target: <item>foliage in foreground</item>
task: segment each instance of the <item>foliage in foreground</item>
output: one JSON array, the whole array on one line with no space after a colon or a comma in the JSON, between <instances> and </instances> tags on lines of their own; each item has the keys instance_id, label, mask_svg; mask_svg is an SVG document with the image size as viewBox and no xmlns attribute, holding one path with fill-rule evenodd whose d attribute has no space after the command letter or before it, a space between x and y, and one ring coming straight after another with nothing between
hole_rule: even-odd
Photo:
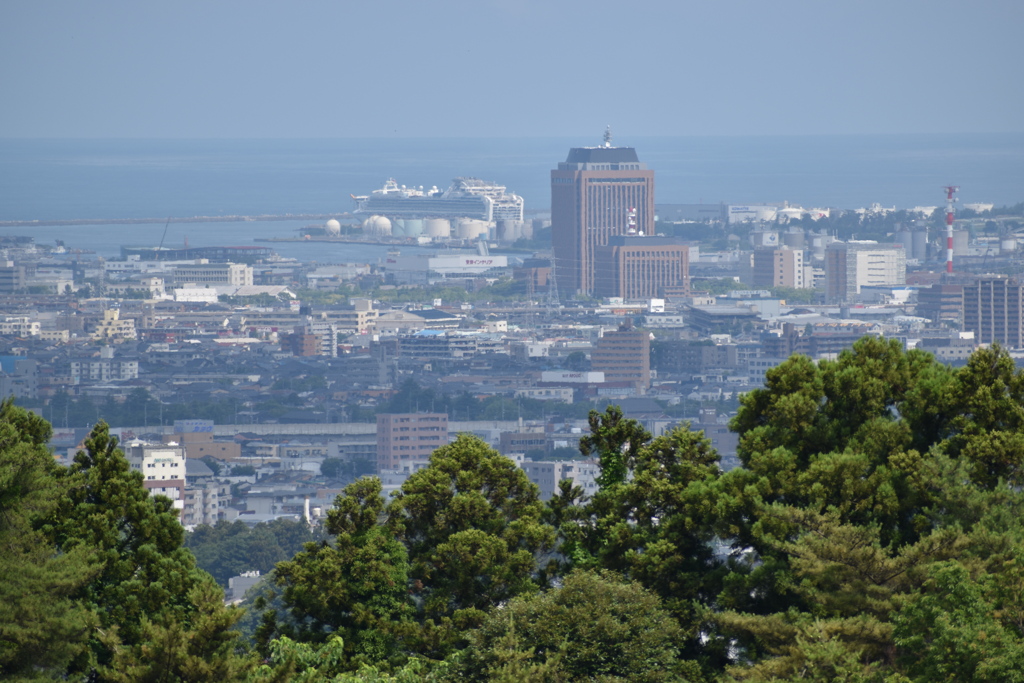
<instances>
[{"instance_id":1,"label":"foliage in foreground","mask_svg":"<svg viewBox=\"0 0 1024 683\"><path fill-rule=\"evenodd\" d=\"M0 409L0 543L0 567L11 580L0 585L0 674L13 678L90 677L101 680L410 681L414 680L835 681L898 683L936 681L1024 681L1024 376L1001 348L980 350L957 371L885 340L864 339L832 362L792 358L768 373L765 387L745 396L732 426L740 435L739 468L723 474L707 439L685 426L655 438L615 407L591 415L591 431L580 447L600 463L599 491L589 498L568 480L546 505L521 470L477 439L465 436L435 452L428 467L412 475L390 501L374 477L349 485L328 515L329 540L309 544L276 570L281 607L264 612L257 640L261 662L239 656L232 628L236 615L219 604L219 592L184 549L168 501L151 499L100 427L72 468L58 468L45 452L48 424L6 403Z\"/></svg>"},{"instance_id":2,"label":"foliage in foreground","mask_svg":"<svg viewBox=\"0 0 1024 683\"><path fill-rule=\"evenodd\" d=\"M96 427L70 468L58 466L45 446L51 430L45 421L5 401L0 407L0 562L5 579L0 587L0 676L26 680L69 679L103 681L158 680L238 680L250 665L236 651L239 645L233 626L240 614L223 606L223 594L208 574L197 569L192 555L183 546L183 530L169 499L149 496L140 473L132 471L102 422Z\"/></svg>"}]
</instances>

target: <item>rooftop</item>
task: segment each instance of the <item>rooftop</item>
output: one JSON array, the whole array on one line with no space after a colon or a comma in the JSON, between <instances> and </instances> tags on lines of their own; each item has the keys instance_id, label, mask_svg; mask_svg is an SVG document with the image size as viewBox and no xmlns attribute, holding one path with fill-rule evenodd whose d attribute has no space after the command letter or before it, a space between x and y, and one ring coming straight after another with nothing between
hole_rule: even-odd
<instances>
[{"instance_id":1,"label":"rooftop","mask_svg":"<svg viewBox=\"0 0 1024 683\"><path fill-rule=\"evenodd\" d=\"M635 148L623 147L593 147L571 148L565 163L610 163L639 162Z\"/></svg>"}]
</instances>

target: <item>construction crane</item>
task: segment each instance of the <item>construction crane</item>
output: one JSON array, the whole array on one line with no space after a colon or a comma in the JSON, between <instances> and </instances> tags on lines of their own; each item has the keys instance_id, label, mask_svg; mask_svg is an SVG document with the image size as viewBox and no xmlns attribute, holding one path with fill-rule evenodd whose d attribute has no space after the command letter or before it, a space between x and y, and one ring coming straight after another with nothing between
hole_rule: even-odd
<instances>
[{"instance_id":1,"label":"construction crane","mask_svg":"<svg viewBox=\"0 0 1024 683\"><path fill-rule=\"evenodd\" d=\"M171 217L169 216L166 222L160 242L158 247L156 256L156 260L159 260L162 249L163 244L166 237L167 232L169 225L171 221Z\"/></svg>"}]
</instances>

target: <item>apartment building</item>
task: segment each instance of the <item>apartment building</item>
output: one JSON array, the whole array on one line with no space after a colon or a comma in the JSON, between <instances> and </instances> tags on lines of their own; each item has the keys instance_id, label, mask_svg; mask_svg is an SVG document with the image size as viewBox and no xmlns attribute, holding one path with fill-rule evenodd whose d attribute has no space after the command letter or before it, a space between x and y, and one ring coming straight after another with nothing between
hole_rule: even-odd
<instances>
[{"instance_id":1,"label":"apartment building","mask_svg":"<svg viewBox=\"0 0 1024 683\"><path fill-rule=\"evenodd\" d=\"M880 285L906 285L906 258L902 244L882 244L872 241L852 242L834 242L827 247L825 254L825 268L826 296L828 303L845 303L852 302L863 286Z\"/></svg>"},{"instance_id":2,"label":"apartment building","mask_svg":"<svg viewBox=\"0 0 1024 683\"><path fill-rule=\"evenodd\" d=\"M412 413L408 414L377 414L377 447L376 451L377 471L398 470L412 461L427 460L433 451L448 443L448 416L443 413Z\"/></svg>"},{"instance_id":3,"label":"apartment building","mask_svg":"<svg viewBox=\"0 0 1024 683\"><path fill-rule=\"evenodd\" d=\"M964 331L974 331L976 342L983 344L999 343L1014 348L1024 348L1024 284L1015 279L1004 276L986 276L963 286Z\"/></svg>"},{"instance_id":4,"label":"apartment building","mask_svg":"<svg viewBox=\"0 0 1024 683\"><path fill-rule=\"evenodd\" d=\"M801 289L811 287L805 276L804 250L784 248L758 248L753 251L753 273L752 284L756 287L783 287Z\"/></svg>"},{"instance_id":5,"label":"apartment building","mask_svg":"<svg viewBox=\"0 0 1024 683\"><path fill-rule=\"evenodd\" d=\"M226 263L209 263L202 260L195 263L176 265L171 274L171 278L174 284L179 285L184 284L207 285L211 286L222 285L238 286L253 285L253 267L244 264Z\"/></svg>"},{"instance_id":6,"label":"apartment building","mask_svg":"<svg viewBox=\"0 0 1024 683\"><path fill-rule=\"evenodd\" d=\"M591 355L591 367L593 371L603 372L607 383L627 382L633 384L638 393L644 393L650 386L650 333L646 331L620 328L617 332L606 332L595 342Z\"/></svg>"}]
</instances>

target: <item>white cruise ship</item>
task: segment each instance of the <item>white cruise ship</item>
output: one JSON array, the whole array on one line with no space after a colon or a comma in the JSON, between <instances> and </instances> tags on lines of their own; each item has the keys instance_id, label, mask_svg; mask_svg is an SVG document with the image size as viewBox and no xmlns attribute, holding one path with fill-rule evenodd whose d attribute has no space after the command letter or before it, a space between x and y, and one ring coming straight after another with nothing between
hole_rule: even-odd
<instances>
[{"instance_id":1,"label":"white cruise ship","mask_svg":"<svg viewBox=\"0 0 1024 683\"><path fill-rule=\"evenodd\" d=\"M355 213L385 216L389 218L438 218L451 219L466 218L489 222L504 221L523 221L524 211L524 201L522 197L506 192L506 187L471 177L455 178L450 188L442 192L435 187L428 189L402 187L393 179L388 179L383 188L362 196L351 195L356 204Z\"/></svg>"}]
</instances>

